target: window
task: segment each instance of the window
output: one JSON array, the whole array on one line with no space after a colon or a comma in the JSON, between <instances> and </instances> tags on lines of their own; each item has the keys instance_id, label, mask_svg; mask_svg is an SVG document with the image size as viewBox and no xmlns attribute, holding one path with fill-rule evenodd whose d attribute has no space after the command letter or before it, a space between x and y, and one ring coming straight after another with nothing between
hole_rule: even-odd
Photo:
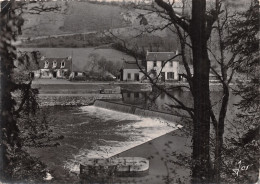
<instances>
[{"instance_id":1,"label":"window","mask_svg":"<svg viewBox=\"0 0 260 184\"><path fill-rule=\"evenodd\" d=\"M46 61L45 62L44 68L48 68L49 67L49 63L50 62Z\"/></svg>"},{"instance_id":2,"label":"window","mask_svg":"<svg viewBox=\"0 0 260 184\"><path fill-rule=\"evenodd\" d=\"M173 61L170 61L170 67L173 67Z\"/></svg>"},{"instance_id":3,"label":"window","mask_svg":"<svg viewBox=\"0 0 260 184\"><path fill-rule=\"evenodd\" d=\"M127 78L128 79L130 80L131 78L131 73L128 73Z\"/></svg>"},{"instance_id":4,"label":"window","mask_svg":"<svg viewBox=\"0 0 260 184\"><path fill-rule=\"evenodd\" d=\"M140 80L139 77L139 73L135 73L134 76L134 80L139 81Z\"/></svg>"},{"instance_id":5,"label":"window","mask_svg":"<svg viewBox=\"0 0 260 184\"><path fill-rule=\"evenodd\" d=\"M174 79L174 72L168 72L167 75L167 79Z\"/></svg>"},{"instance_id":6,"label":"window","mask_svg":"<svg viewBox=\"0 0 260 184\"><path fill-rule=\"evenodd\" d=\"M127 97L130 98L131 97L131 93L127 93Z\"/></svg>"},{"instance_id":7,"label":"window","mask_svg":"<svg viewBox=\"0 0 260 184\"><path fill-rule=\"evenodd\" d=\"M161 61L161 65L163 68L166 63L166 61Z\"/></svg>"},{"instance_id":8,"label":"window","mask_svg":"<svg viewBox=\"0 0 260 184\"><path fill-rule=\"evenodd\" d=\"M136 98L139 98L139 93L134 93L134 97Z\"/></svg>"},{"instance_id":9,"label":"window","mask_svg":"<svg viewBox=\"0 0 260 184\"><path fill-rule=\"evenodd\" d=\"M157 65L157 61L153 61L153 67L156 67Z\"/></svg>"},{"instance_id":10,"label":"window","mask_svg":"<svg viewBox=\"0 0 260 184\"><path fill-rule=\"evenodd\" d=\"M53 61L53 68L56 68L57 66L57 61Z\"/></svg>"},{"instance_id":11,"label":"window","mask_svg":"<svg viewBox=\"0 0 260 184\"><path fill-rule=\"evenodd\" d=\"M63 60L61 63L61 68L64 68L65 66L65 62Z\"/></svg>"}]
</instances>

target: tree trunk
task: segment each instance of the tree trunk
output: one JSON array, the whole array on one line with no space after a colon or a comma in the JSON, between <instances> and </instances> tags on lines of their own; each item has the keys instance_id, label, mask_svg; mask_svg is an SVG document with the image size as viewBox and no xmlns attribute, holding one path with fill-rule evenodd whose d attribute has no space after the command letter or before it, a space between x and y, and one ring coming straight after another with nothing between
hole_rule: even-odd
<instances>
[{"instance_id":1,"label":"tree trunk","mask_svg":"<svg viewBox=\"0 0 260 184\"><path fill-rule=\"evenodd\" d=\"M206 0L192 0L192 17L190 34L192 43L193 59L194 74L193 79L194 101L193 138L193 153L192 157L194 162L192 166L192 183L209 183L211 179L211 172L210 159L209 148L210 126L210 109L209 86L209 80L210 62L208 57L207 48L206 25L205 13L206 9Z\"/></svg>"},{"instance_id":2,"label":"tree trunk","mask_svg":"<svg viewBox=\"0 0 260 184\"><path fill-rule=\"evenodd\" d=\"M3 174L3 179L10 179L12 174L12 166L14 159L14 155L18 154L17 151L19 151L21 147L20 139L18 135L19 131L16 120L14 116L14 110L15 102L13 98L11 93L13 92L15 85L12 80L12 72L14 68L13 60L15 56L12 51L10 51L13 46L10 45L11 36L6 33L12 33L12 27L8 23L9 19L13 18L13 14L9 14L9 9L5 13L1 12L0 33L0 37L5 39L1 42L2 44L0 48L1 58L0 57L1 63L1 72L0 77L1 81L1 100L0 129L1 134L0 143L1 156L0 165L0 173ZM12 3L10 6L12 9ZM13 3L13 1L10 2Z\"/></svg>"},{"instance_id":3,"label":"tree trunk","mask_svg":"<svg viewBox=\"0 0 260 184\"><path fill-rule=\"evenodd\" d=\"M223 139L224 129L224 125L227 109L229 98L229 89L228 84L224 83L223 86L223 96L222 103L220 111L219 118L218 122L217 127L215 130L216 142L215 148L215 152L214 171L214 182L216 183L220 183L221 178L220 177L220 173L222 165L222 155ZM227 72L225 70L224 74L226 75Z\"/></svg>"},{"instance_id":4,"label":"tree trunk","mask_svg":"<svg viewBox=\"0 0 260 184\"><path fill-rule=\"evenodd\" d=\"M11 166L13 157L12 157L15 152L19 150L21 146L20 143L18 135L19 131L13 114L14 110L15 101L12 99L12 95L11 95L13 84L11 80L11 72L12 64L8 64L12 62L12 59L4 56L2 54L1 59L1 74L2 72L1 79L1 114L0 118L1 122L1 150L3 155L1 155L3 160L2 161L2 165L1 169L3 169L4 178L10 178L11 176ZM4 53L8 55L8 52ZM7 60L7 58L9 59L11 60Z\"/></svg>"}]
</instances>

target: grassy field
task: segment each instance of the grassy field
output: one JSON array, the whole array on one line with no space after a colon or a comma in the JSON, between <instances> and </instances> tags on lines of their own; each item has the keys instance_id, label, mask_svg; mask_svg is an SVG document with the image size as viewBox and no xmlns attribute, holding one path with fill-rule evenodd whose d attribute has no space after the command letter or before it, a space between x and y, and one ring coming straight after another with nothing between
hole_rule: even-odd
<instances>
[{"instance_id":1,"label":"grassy field","mask_svg":"<svg viewBox=\"0 0 260 184\"><path fill-rule=\"evenodd\" d=\"M70 2L68 5L69 9L68 14L70 16L67 16L65 21L63 30L66 31L79 32L79 30L88 31L94 31L107 29L112 28L124 27L128 25L124 20L121 15L121 12L126 10L121 9L120 7L114 6L104 5L100 5L92 4L84 2Z\"/></svg>"},{"instance_id":2,"label":"grassy field","mask_svg":"<svg viewBox=\"0 0 260 184\"><path fill-rule=\"evenodd\" d=\"M122 9L118 6L100 5L83 2L76 2L72 1L68 2L57 1L55 2L45 2L46 6L53 6L57 5L61 7L61 11L55 12L47 12L39 14L24 14L25 22L23 28L23 33L22 37L31 37L40 36L61 34L70 33L81 33L85 32L102 30L112 28L124 27L130 24L124 20L121 15Z\"/></svg>"},{"instance_id":3,"label":"grassy field","mask_svg":"<svg viewBox=\"0 0 260 184\"><path fill-rule=\"evenodd\" d=\"M154 27L158 26L162 27L168 23L167 21L161 18L155 13L147 14L147 11L134 9L128 9L118 6L114 6L107 4L96 4L85 2L81 2L71 1L67 2L59 1L54 2L45 2L44 5L51 6L57 5L61 7L61 10L57 12L49 12L38 14L24 14L25 22L23 28L23 33L22 38L47 36L47 37L35 40L28 41L22 45L26 47L93 47L111 43L114 41L111 38L102 34L103 31L110 30L117 36L130 41L130 44L137 45L146 49L155 51L159 50L163 51L175 51L178 47L176 35L167 29L155 31L149 34L145 34L142 36L135 39L135 36L140 34L143 30L149 30ZM147 20L147 26L140 25L142 16L139 15L145 15L145 19ZM174 8L175 12L180 13L182 9L178 8ZM185 12L190 15L190 11L188 8ZM157 45L160 45L161 49L157 49ZM67 34L74 34L72 35L65 35Z\"/></svg>"},{"instance_id":4,"label":"grassy field","mask_svg":"<svg viewBox=\"0 0 260 184\"><path fill-rule=\"evenodd\" d=\"M20 47L37 48L45 47L66 48L77 48L100 47L111 47L113 43L117 42L118 40L108 35L103 35L100 33L90 33L85 35L81 34L78 34L67 36L51 37L26 41ZM140 37L134 38L133 34L122 38L125 40L132 46L136 44L141 48L151 51L175 51L178 47L178 43L176 35L170 34L168 33L169 37L163 37L151 34L152 35L143 35ZM125 33L128 31L124 31Z\"/></svg>"},{"instance_id":5,"label":"grassy field","mask_svg":"<svg viewBox=\"0 0 260 184\"><path fill-rule=\"evenodd\" d=\"M22 45L24 47L69 47L80 48L101 46L101 45L113 43L114 41L110 36L104 34L103 30L111 30L116 35L130 41L130 44L138 43L139 46L151 50L158 50L156 45L160 44L162 48L160 50L176 50L176 37L168 30L156 31L151 34L144 34L142 37L134 38L135 36L140 34L144 29L144 25L140 25L140 19L139 14L145 14L146 12L142 10L133 10L135 9L127 10L119 6L106 5L87 3L89 2L75 2L71 1L69 2L46 2L46 5L51 6L57 5L61 7L61 11L44 13L37 15L24 14L25 22L23 28L23 33L22 38L33 38L30 40L24 41ZM150 14L145 17L148 21L146 28L152 26L161 26L167 23L161 19L155 14Z\"/></svg>"},{"instance_id":6,"label":"grassy field","mask_svg":"<svg viewBox=\"0 0 260 184\"><path fill-rule=\"evenodd\" d=\"M61 11L57 12L47 12L39 14L29 14L25 12L23 15L23 17L25 21L23 26L22 29L23 34L22 37L32 37L45 35L54 34L52 33L58 34L62 33L62 31L58 29L65 24L64 23L65 18L64 14L66 10L65 2L46 2L45 5L54 7L53 6L57 5L61 7ZM27 6L29 7L27 8L31 8L35 6L36 5L31 4Z\"/></svg>"},{"instance_id":7,"label":"grassy field","mask_svg":"<svg viewBox=\"0 0 260 184\"><path fill-rule=\"evenodd\" d=\"M101 31L109 29L124 28L126 27L141 28L144 26L140 26L140 22L141 18L139 16L140 14L144 15L147 14L147 11L141 10L128 9L118 6L96 4L85 2L79 2L71 1L67 2L59 1L54 2L44 2L45 6L58 6L61 8L60 11L50 12L44 12L40 14L32 14L24 13L22 17L26 20L23 26L23 33L22 37L32 37L53 35L57 35L69 33L84 33L92 31ZM168 22L159 17L156 13L152 13L145 16L148 22L148 26L153 25L161 25L166 24ZM153 33L154 35L165 36L165 31L160 31ZM120 32L129 32L129 29L121 29ZM28 5L28 9L34 6L36 5ZM136 31L130 30L134 33Z\"/></svg>"}]
</instances>

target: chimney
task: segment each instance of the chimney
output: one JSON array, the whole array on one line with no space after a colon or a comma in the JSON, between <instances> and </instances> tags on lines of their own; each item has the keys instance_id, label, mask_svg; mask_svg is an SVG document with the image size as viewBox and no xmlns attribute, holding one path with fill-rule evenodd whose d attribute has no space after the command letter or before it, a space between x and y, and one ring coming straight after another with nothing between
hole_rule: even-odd
<instances>
[{"instance_id":1,"label":"chimney","mask_svg":"<svg viewBox=\"0 0 260 184\"><path fill-rule=\"evenodd\" d=\"M177 56L179 53L177 48L176 53Z\"/></svg>"}]
</instances>

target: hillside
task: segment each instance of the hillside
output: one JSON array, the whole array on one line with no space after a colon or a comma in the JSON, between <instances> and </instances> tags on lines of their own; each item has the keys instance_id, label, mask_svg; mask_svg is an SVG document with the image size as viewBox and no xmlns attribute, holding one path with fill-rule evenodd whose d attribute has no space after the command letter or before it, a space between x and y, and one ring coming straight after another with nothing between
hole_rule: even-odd
<instances>
[{"instance_id":1,"label":"hillside","mask_svg":"<svg viewBox=\"0 0 260 184\"><path fill-rule=\"evenodd\" d=\"M167 24L167 21L159 17L157 13L151 13L147 14L147 11L137 9L125 8L119 6L115 6L107 4L95 4L87 2L71 1L55 1L51 2L44 2L44 6L57 6L61 7L61 10L57 12L47 12L39 14L32 14L24 13L23 16L25 20L23 28L23 38L45 36L55 35L74 34L96 32L101 32L109 29L120 33L120 35L126 36L128 33L131 36L136 34L137 30L144 30L144 28L148 28L154 26L162 26ZM244 2L243 6L233 2L235 0L229 0L228 2L231 10L245 9L247 3ZM168 36L167 30L158 31L151 33L156 36L164 37ZM142 21L142 17L145 17L147 24L145 27ZM174 8L175 12L181 13L181 8ZM185 14L190 14L190 10L188 7ZM35 6L36 5L30 4L28 8ZM212 8L210 2L207 8Z\"/></svg>"},{"instance_id":2,"label":"hillside","mask_svg":"<svg viewBox=\"0 0 260 184\"><path fill-rule=\"evenodd\" d=\"M61 11L57 12L46 12L39 14L23 14L25 21L23 28L23 33L22 37L30 37L41 36L56 35L70 33L80 33L94 31L100 31L105 29L114 28L120 28L124 27L129 26L129 23L124 20L121 14L124 10L118 6L102 5L94 4L86 2L81 2L71 1L69 2L58 1L54 2L45 2L47 6L53 6L57 5L61 7ZM34 5L29 5L30 8Z\"/></svg>"},{"instance_id":3,"label":"hillside","mask_svg":"<svg viewBox=\"0 0 260 184\"><path fill-rule=\"evenodd\" d=\"M147 50L175 51L177 48L176 37L167 29L154 32L150 34L145 34L137 38L133 38L147 27L162 25L166 24L168 22L162 20L155 14L150 14L146 16L148 23L146 26L140 24L140 14L146 14L147 12L140 10L128 9L128 10L118 6L95 4L84 2L77 2L71 1L69 2L47 2L47 5L53 6L57 4L62 8L60 12L51 12L38 15L33 15L25 14L24 17L26 21L23 27L23 34L21 37L27 39L23 39L22 47L51 47L60 48L64 47L69 48L73 47L76 48L97 47L115 42L115 39L113 39L107 34L106 30L111 30L116 35L127 41L133 45L136 43L141 47Z\"/></svg>"},{"instance_id":4,"label":"hillside","mask_svg":"<svg viewBox=\"0 0 260 184\"><path fill-rule=\"evenodd\" d=\"M43 13L39 15L24 14L25 22L23 29L23 35L20 37L24 37L22 47L51 47L60 48L64 47L69 48L82 48L97 47L110 44L119 41L108 34L107 30L109 30L132 46L136 45L143 49L153 51L176 51L179 47L177 36L168 29L160 30L150 33L140 34L145 30L158 26L163 27L168 22L161 18L155 13L147 14L145 10L128 9L118 6L114 6L107 4L95 4L87 2L67 1L69 2L58 1L54 2L45 2L45 4L53 6L56 4L61 7L61 11L57 12L53 12ZM181 8L175 8L175 12L181 13ZM142 16L145 20L145 26L142 21ZM232 4L235 10L239 9ZM136 35L142 35L137 38ZM26 40L29 36L30 40Z\"/></svg>"},{"instance_id":5,"label":"hillside","mask_svg":"<svg viewBox=\"0 0 260 184\"><path fill-rule=\"evenodd\" d=\"M33 39L36 37L38 38L51 36L55 37L60 36L66 36L70 37L70 34L80 34L84 33L87 34L95 32L101 32L105 30L111 30L119 34L127 37L131 36L135 36L146 28L150 28L152 26L163 26L168 22L161 18L155 13L150 14L146 15L148 11L132 9L131 8L127 9L119 6L106 5L102 4L96 4L85 2L81 2L71 1L67 2L59 1L56 2L44 2L45 6L57 6L61 7L61 10L57 12L47 12L39 14L32 14L24 13L23 16L25 20L23 27L23 33L22 38L27 38L29 37ZM167 30L161 30L152 33L152 35L163 37L167 37ZM145 15L145 19L147 19L147 25L141 24L142 16L139 15ZM174 11L180 12L179 7ZM29 8L34 5L28 5Z\"/></svg>"}]
</instances>

